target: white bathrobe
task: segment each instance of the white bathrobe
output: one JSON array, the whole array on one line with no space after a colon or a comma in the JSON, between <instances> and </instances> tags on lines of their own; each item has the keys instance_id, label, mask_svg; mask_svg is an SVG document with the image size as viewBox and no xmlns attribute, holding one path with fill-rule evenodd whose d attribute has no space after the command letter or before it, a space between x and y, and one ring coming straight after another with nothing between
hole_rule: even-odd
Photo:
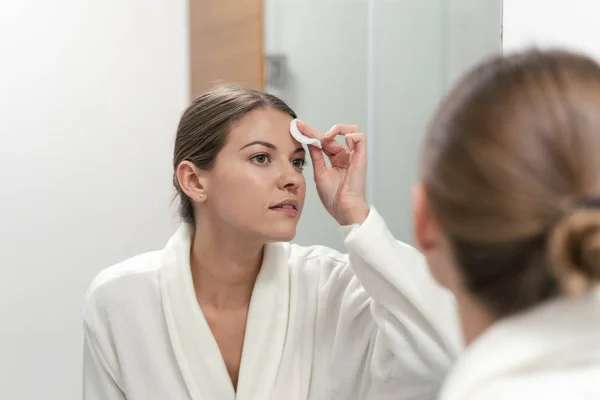
<instances>
[{"instance_id":1,"label":"white bathrobe","mask_svg":"<svg viewBox=\"0 0 600 400\"><path fill-rule=\"evenodd\" d=\"M600 288L580 298L556 300L532 310L496 323L479 337L458 360L441 392L440 400L600 400Z\"/></svg>"},{"instance_id":2,"label":"white bathrobe","mask_svg":"<svg viewBox=\"0 0 600 400\"><path fill-rule=\"evenodd\" d=\"M395 240L378 213L372 209L362 226L341 227L349 255L320 246L302 247L285 243L268 244L251 299L236 394L215 340L197 302L192 281L189 258L192 229L185 224L176 232L163 250L138 256L102 271L93 282L86 296L84 311L85 345L83 386L84 400L267 400L434 399L448 370L463 346L454 298L433 280L422 257L416 250Z\"/></svg>"}]
</instances>

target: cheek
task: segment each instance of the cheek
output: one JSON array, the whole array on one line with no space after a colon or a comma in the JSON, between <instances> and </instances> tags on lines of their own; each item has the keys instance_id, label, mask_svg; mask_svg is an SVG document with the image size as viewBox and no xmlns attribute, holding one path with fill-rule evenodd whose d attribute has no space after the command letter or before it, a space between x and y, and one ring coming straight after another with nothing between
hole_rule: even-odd
<instances>
[{"instance_id":1,"label":"cheek","mask_svg":"<svg viewBox=\"0 0 600 400\"><path fill-rule=\"evenodd\" d=\"M273 183L257 168L251 165L244 164L234 166L230 164L230 168L219 171L211 177L209 191L212 202L213 209L219 214L224 217L228 215L237 219L241 217L250 218L252 213L262 212L269 204L273 189Z\"/></svg>"},{"instance_id":2,"label":"cheek","mask_svg":"<svg viewBox=\"0 0 600 400\"><path fill-rule=\"evenodd\" d=\"M438 283L456 293L456 292L460 286L460 282L458 270L449 249L444 246L437 246L429 251L425 254L431 273Z\"/></svg>"},{"instance_id":3,"label":"cheek","mask_svg":"<svg viewBox=\"0 0 600 400\"><path fill-rule=\"evenodd\" d=\"M425 257L431 273L438 283L442 285L447 287L448 282L447 272L444 271L443 262L439 254L434 251L429 251L425 253Z\"/></svg>"},{"instance_id":4,"label":"cheek","mask_svg":"<svg viewBox=\"0 0 600 400\"><path fill-rule=\"evenodd\" d=\"M299 185L297 192L298 200L303 206L305 198L306 194L306 180L304 176L305 175L302 175L300 184Z\"/></svg>"}]
</instances>

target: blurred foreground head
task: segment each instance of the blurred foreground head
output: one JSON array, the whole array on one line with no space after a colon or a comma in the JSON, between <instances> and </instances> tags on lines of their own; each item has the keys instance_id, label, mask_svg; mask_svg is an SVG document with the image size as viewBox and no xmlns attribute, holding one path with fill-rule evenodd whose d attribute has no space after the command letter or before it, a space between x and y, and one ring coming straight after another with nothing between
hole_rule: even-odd
<instances>
[{"instance_id":1,"label":"blurred foreground head","mask_svg":"<svg viewBox=\"0 0 600 400\"><path fill-rule=\"evenodd\" d=\"M440 105L429 128L423 151L420 185L415 194L415 230L419 245L427 257L436 278L446 286L467 292L496 318L522 311L558 295L577 295L594 286L600 280L600 66L590 58L568 52L532 50L493 59L474 69L454 88Z\"/></svg>"}]
</instances>

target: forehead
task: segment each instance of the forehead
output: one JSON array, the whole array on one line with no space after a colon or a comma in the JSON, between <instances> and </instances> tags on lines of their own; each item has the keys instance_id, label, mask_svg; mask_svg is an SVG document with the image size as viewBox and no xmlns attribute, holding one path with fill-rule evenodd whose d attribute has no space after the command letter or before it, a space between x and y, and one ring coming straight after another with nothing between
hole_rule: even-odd
<instances>
[{"instance_id":1,"label":"forehead","mask_svg":"<svg viewBox=\"0 0 600 400\"><path fill-rule=\"evenodd\" d=\"M290 134L289 128L292 117L281 111L268 108L262 108L250 112L232 126L228 136L228 144L237 145L244 145L250 142L258 140L266 141L278 146L289 146L298 147L298 143Z\"/></svg>"}]
</instances>

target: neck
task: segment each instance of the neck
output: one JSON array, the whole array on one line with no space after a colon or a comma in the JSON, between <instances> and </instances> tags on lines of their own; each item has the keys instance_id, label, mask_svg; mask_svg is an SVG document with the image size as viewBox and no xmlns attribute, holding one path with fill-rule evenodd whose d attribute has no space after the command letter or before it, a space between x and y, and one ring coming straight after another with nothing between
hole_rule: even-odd
<instances>
[{"instance_id":1,"label":"neck","mask_svg":"<svg viewBox=\"0 0 600 400\"><path fill-rule=\"evenodd\" d=\"M223 311L233 309L248 308L254 285L262 263L264 244L252 243L232 234L213 229L206 225L199 225L203 227L195 230L190 259L192 276L197 299L201 306L206 305Z\"/></svg>"},{"instance_id":2,"label":"neck","mask_svg":"<svg viewBox=\"0 0 600 400\"><path fill-rule=\"evenodd\" d=\"M456 295L458 304L462 329L466 345L470 345L485 331L496 321L491 314L475 299L469 294L465 293L461 293Z\"/></svg>"}]
</instances>

